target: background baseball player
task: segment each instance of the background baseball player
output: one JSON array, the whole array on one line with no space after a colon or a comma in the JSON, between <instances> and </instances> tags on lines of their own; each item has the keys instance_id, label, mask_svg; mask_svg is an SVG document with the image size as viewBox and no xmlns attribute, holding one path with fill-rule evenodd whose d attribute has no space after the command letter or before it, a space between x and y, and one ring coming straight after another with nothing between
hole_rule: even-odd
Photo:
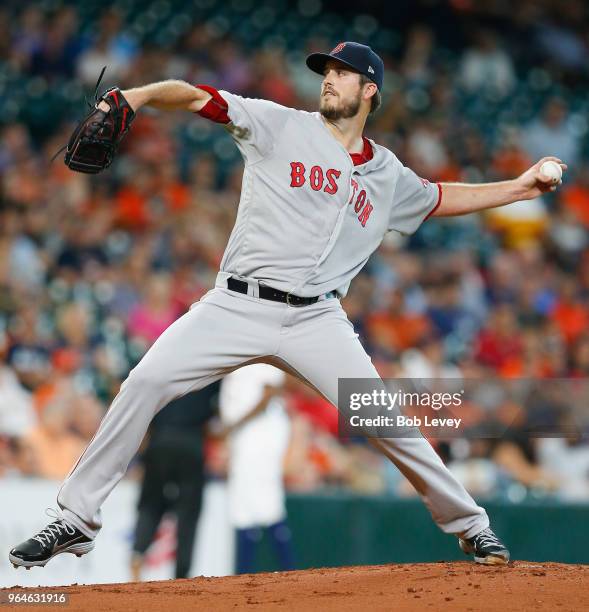
<instances>
[{"instance_id":1,"label":"background baseball player","mask_svg":"<svg viewBox=\"0 0 589 612\"><path fill-rule=\"evenodd\" d=\"M191 393L174 400L153 419L148 434L148 442L142 457L144 472L138 504L138 512L133 543L133 553L131 561L131 573L134 581L140 580L146 553L153 542L158 528L164 515L170 511L176 518L176 545L175 578L185 578L189 576L197 524L201 510L205 477L204 462L204 440L207 423L217 411L219 383L215 383L195 393Z\"/></svg>"},{"instance_id":2,"label":"background baseball player","mask_svg":"<svg viewBox=\"0 0 589 612\"><path fill-rule=\"evenodd\" d=\"M236 531L236 559L235 570L238 574L254 572L255 553L264 534L268 537L275 552L279 568L284 571L294 569L291 532L286 519L285 493L283 467L290 436L290 425L284 402L284 388L285 374L274 367L264 364L255 364L236 370L223 379L219 400L219 413L228 438L229 457L228 462L228 502L230 522Z\"/></svg>"},{"instance_id":3,"label":"background baseball player","mask_svg":"<svg viewBox=\"0 0 589 612\"><path fill-rule=\"evenodd\" d=\"M369 113L378 106L384 63L369 47L351 42L340 44L329 54L313 54L306 59L309 67L323 76L318 114L290 109L268 101L247 99L209 87L173 81L158 83L123 92L110 89L102 103L107 115L126 101L136 111L143 106L189 110L226 126L246 160L239 210L214 288L162 334L124 382L95 436L57 494L62 517L10 551L9 558L15 566L45 565L53 556L65 552L81 555L91 551L101 526L100 506L125 472L155 414L172 399L198 389L247 363L269 362L295 374L337 405L338 378L379 378L338 301L388 230L410 235L427 217L465 214L536 197L557 183L539 172L542 162L550 159L567 167L555 158L544 158L514 180L482 185L433 184L418 177L385 148L361 136ZM488 515L453 477L426 440L420 436L372 440L411 481L442 531L459 536L462 548L484 564L507 563L510 554L489 528ZM118 125L122 133L128 126L124 113ZM76 159L76 148L70 149L70 159ZM83 142L91 148L92 138Z\"/></svg>"}]
</instances>

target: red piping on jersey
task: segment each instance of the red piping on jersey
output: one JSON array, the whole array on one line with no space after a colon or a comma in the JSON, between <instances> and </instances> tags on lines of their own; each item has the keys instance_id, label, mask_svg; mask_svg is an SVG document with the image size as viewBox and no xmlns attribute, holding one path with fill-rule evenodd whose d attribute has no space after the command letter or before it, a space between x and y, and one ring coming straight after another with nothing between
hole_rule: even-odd
<instances>
[{"instance_id":1,"label":"red piping on jersey","mask_svg":"<svg viewBox=\"0 0 589 612\"><path fill-rule=\"evenodd\" d=\"M438 188L438 198L437 202L435 206L429 213L424 220L424 221L428 219L439 207L441 203L442 199L442 187L440 183L436 183Z\"/></svg>"},{"instance_id":2,"label":"red piping on jersey","mask_svg":"<svg viewBox=\"0 0 589 612\"><path fill-rule=\"evenodd\" d=\"M372 159L374 154L372 146L367 138L363 136L363 151L360 153L349 153L354 165L360 165Z\"/></svg>"},{"instance_id":3,"label":"red piping on jersey","mask_svg":"<svg viewBox=\"0 0 589 612\"><path fill-rule=\"evenodd\" d=\"M207 102L201 110L197 112L200 116L211 120L218 123L228 124L231 121L227 113L228 109L228 105L226 101L217 90L213 87L206 85L199 84L199 85L194 86L205 91L211 95L211 99Z\"/></svg>"}]
</instances>

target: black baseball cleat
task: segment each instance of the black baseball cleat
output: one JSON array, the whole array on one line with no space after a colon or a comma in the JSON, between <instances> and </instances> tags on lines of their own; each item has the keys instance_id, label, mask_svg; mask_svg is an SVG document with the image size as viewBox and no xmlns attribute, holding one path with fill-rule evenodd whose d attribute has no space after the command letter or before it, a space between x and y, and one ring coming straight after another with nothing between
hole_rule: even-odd
<instances>
[{"instance_id":1,"label":"black baseball cleat","mask_svg":"<svg viewBox=\"0 0 589 612\"><path fill-rule=\"evenodd\" d=\"M506 565L510 559L510 553L489 527L480 532L472 538L459 538L459 545L463 552L468 555L473 554L475 562L488 565Z\"/></svg>"},{"instance_id":2,"label":"black baseball cleat","mask_svg":"<svg viewBox=\"0 0 589 612\"><path fill-rule=\"evenodd\" d=\"M63 518L59 519L51 523L36 535L13 548L9 554L9 559L15 568L21 566L29 569L35 566L43 567L54 557L63 553L70 553L80 557L94 549L94 542L75 527L66 522Z\"/></svg>"}]
</instances>

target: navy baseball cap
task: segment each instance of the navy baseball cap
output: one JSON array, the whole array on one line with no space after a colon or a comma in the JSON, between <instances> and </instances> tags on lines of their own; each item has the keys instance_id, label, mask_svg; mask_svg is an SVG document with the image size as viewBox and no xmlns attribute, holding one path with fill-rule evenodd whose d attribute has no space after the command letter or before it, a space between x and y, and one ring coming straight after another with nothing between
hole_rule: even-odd
<instances>
[{"instance_id":1,"label":"navy baseball cap","mask_svg":"<svg viewBox=\"0 0 589 612\"><path fill-rule=\"evenodd\" d=\"M323 75L326 63L331 59L335 59L339 61L362 74L376 84L379 90L382 89L384 70L384 65L382 59L368 46L354 42L340 42L329 54L323 53L314 53L308 56L306 60L307 66L316 73Z\"/></svg>"}]
</instances>

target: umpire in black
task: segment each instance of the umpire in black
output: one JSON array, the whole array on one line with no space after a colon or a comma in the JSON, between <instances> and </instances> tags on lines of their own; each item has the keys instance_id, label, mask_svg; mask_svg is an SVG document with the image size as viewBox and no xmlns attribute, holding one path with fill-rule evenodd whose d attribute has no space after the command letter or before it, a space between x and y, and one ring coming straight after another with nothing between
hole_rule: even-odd
<instances>
[{"instance_id":1,"label":"umpire in black","mask_svg":"<svg viewBox=\"0 0 589 612\"><path fill-rule=\"evenodd\" d=\"M176 578L187 578L191 564L196 528L201 508L204 482L204 455L203 448L206 423L217 412L220 383L216 382L197 392L191 393L172 401L157 414L150 427L147 446L142 458L145 471L138 504L138 516L134 539L131 569L134 580L139 580L144 555L152 542L163 515L167 512L173 512L177 519Z\"/></svg>"}]
</instances>

